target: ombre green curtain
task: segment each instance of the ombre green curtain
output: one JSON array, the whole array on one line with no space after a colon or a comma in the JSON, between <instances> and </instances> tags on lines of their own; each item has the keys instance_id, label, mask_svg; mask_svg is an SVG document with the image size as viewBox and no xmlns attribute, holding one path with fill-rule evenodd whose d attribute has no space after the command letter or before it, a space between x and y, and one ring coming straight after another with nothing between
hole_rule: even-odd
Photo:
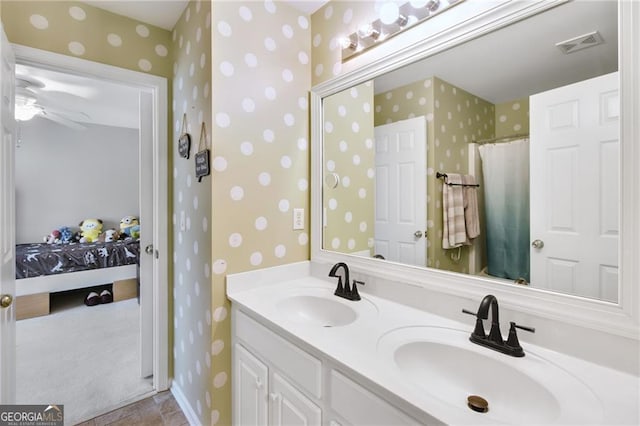
<instances>
[{"instance_id":1,"label":"ombre green curtain","mask_svg":"<svg viewBox=\"0 0 640 426\"><path fill-rule=\"evenodd\" d=\"M497 277L515 280L521 278L530 281L529 222L529 139L521 139L510 142L479 145L484 181L484 185L488 274Z\"/></svg>"}]
</instances>

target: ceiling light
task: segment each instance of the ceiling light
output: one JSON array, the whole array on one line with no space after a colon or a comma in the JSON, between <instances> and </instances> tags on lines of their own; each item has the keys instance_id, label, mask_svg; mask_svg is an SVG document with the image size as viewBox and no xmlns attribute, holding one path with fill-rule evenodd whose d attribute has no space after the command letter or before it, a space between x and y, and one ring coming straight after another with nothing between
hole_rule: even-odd
<instances>
[{"instance_id":1,"label":"ceiling light","mask_svg":"<svg viewBox=\"0 0 640 426\"><path fill-rule=\"evenodd\" d=\"M399 7L396 3L392 2L388 2L383 4L380 10L380 19L383 24L389 25L394 23L399 19L400 13Z\"/></svg>"},{"instance_id":2,"label":"ceiling light","mask_svg":"<svg viewBox=\"0 0 640 426\"><path fill-rule=\"evenodd\" d=\"M380 32L376 29L370 24L363 24L365 25L361 25L358 29L358 36L361 38L365 38L370 37L374 39L374 40L378 38L380 36Z\"/></svg>"}]
</instances>

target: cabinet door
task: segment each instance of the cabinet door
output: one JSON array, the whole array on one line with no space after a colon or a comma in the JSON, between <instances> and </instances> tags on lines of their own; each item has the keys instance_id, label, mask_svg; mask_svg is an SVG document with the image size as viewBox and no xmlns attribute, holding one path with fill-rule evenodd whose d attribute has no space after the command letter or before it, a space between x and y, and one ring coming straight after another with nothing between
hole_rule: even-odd
<instances>
[{"instance_id":1,"label":"cabinet door","mask_svg":"<svg viewBox=\"0 0 640 426\"><path fill-rule=\"evenodd\" d=\"M274 426L295 426L300 425L302 426L321 425L321 409L299 391L293 387L281 376L277 372L272 375L270 399L270 414L271 420L270 424Z\"/></svg>"},{"instance_id":2,"label":"cabinet door","mask_svg":"<svg viewBox=\"0 0 640 426\"><path fill-rule=\"evenodd\" d=\"M235 365L234 390L234 402L233 406L234 410L234 424L239 425L254 426L267 425L268 415L268 388L267 384L268 376L268 371L267 366L251 354L242 346L236 343L235 348L234 361Z\"/></svg>"}]
</instances>

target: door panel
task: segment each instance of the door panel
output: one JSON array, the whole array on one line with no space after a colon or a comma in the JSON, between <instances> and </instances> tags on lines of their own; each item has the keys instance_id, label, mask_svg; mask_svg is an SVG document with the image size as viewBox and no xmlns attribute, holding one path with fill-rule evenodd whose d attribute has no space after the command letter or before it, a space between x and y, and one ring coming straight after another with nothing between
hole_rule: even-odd
<instances>
[{"instance_id":1,"label":"door panel","mask_svg":"<svg viewBox=\"0 0 640 426\"><path fill-rule=\"evenodd\" d=\"M15 298L15 205L14 176L15 156L14 84L15 59L1 24L0 25L1 39L0 50L0 82L1 88L0 117L0 233L0 296ZM15 300L7 307L0 307L0 404L10 404L15 402Z\"/></svg>"},{"instance_id":2,"label":"door panel","mask_svg":"<svg viewBox=\"0 0 640 426\"><path fill-rule=\"evenodd\" d=\"M571 294L616 302L618 298L619 180L619 77L617 72L535 95L530 98L531 134L531 164L536 165L530 169L531 205L531 241L540 240L545 244L531 249L531 285Z\"/></svg>"}]
</instances>

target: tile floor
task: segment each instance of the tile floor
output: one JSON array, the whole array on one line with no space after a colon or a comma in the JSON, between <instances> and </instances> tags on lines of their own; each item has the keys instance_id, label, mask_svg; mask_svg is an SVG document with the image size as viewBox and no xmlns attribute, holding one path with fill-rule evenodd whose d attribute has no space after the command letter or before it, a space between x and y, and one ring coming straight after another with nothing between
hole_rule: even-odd
<instances>
[{"instance_id":1,"label":"tile floor","mask_svg":"<svg viewBox=\"0 0 640 426\"><path fill-rule=\"evenodd\" d=\"M165 391L100 416L82 423L78 426L134 426L138 425L143 426L149 425L158 426L188 426L189 424L186 418L172 395L170 391Z\"/></svg>"}]
</instances>

